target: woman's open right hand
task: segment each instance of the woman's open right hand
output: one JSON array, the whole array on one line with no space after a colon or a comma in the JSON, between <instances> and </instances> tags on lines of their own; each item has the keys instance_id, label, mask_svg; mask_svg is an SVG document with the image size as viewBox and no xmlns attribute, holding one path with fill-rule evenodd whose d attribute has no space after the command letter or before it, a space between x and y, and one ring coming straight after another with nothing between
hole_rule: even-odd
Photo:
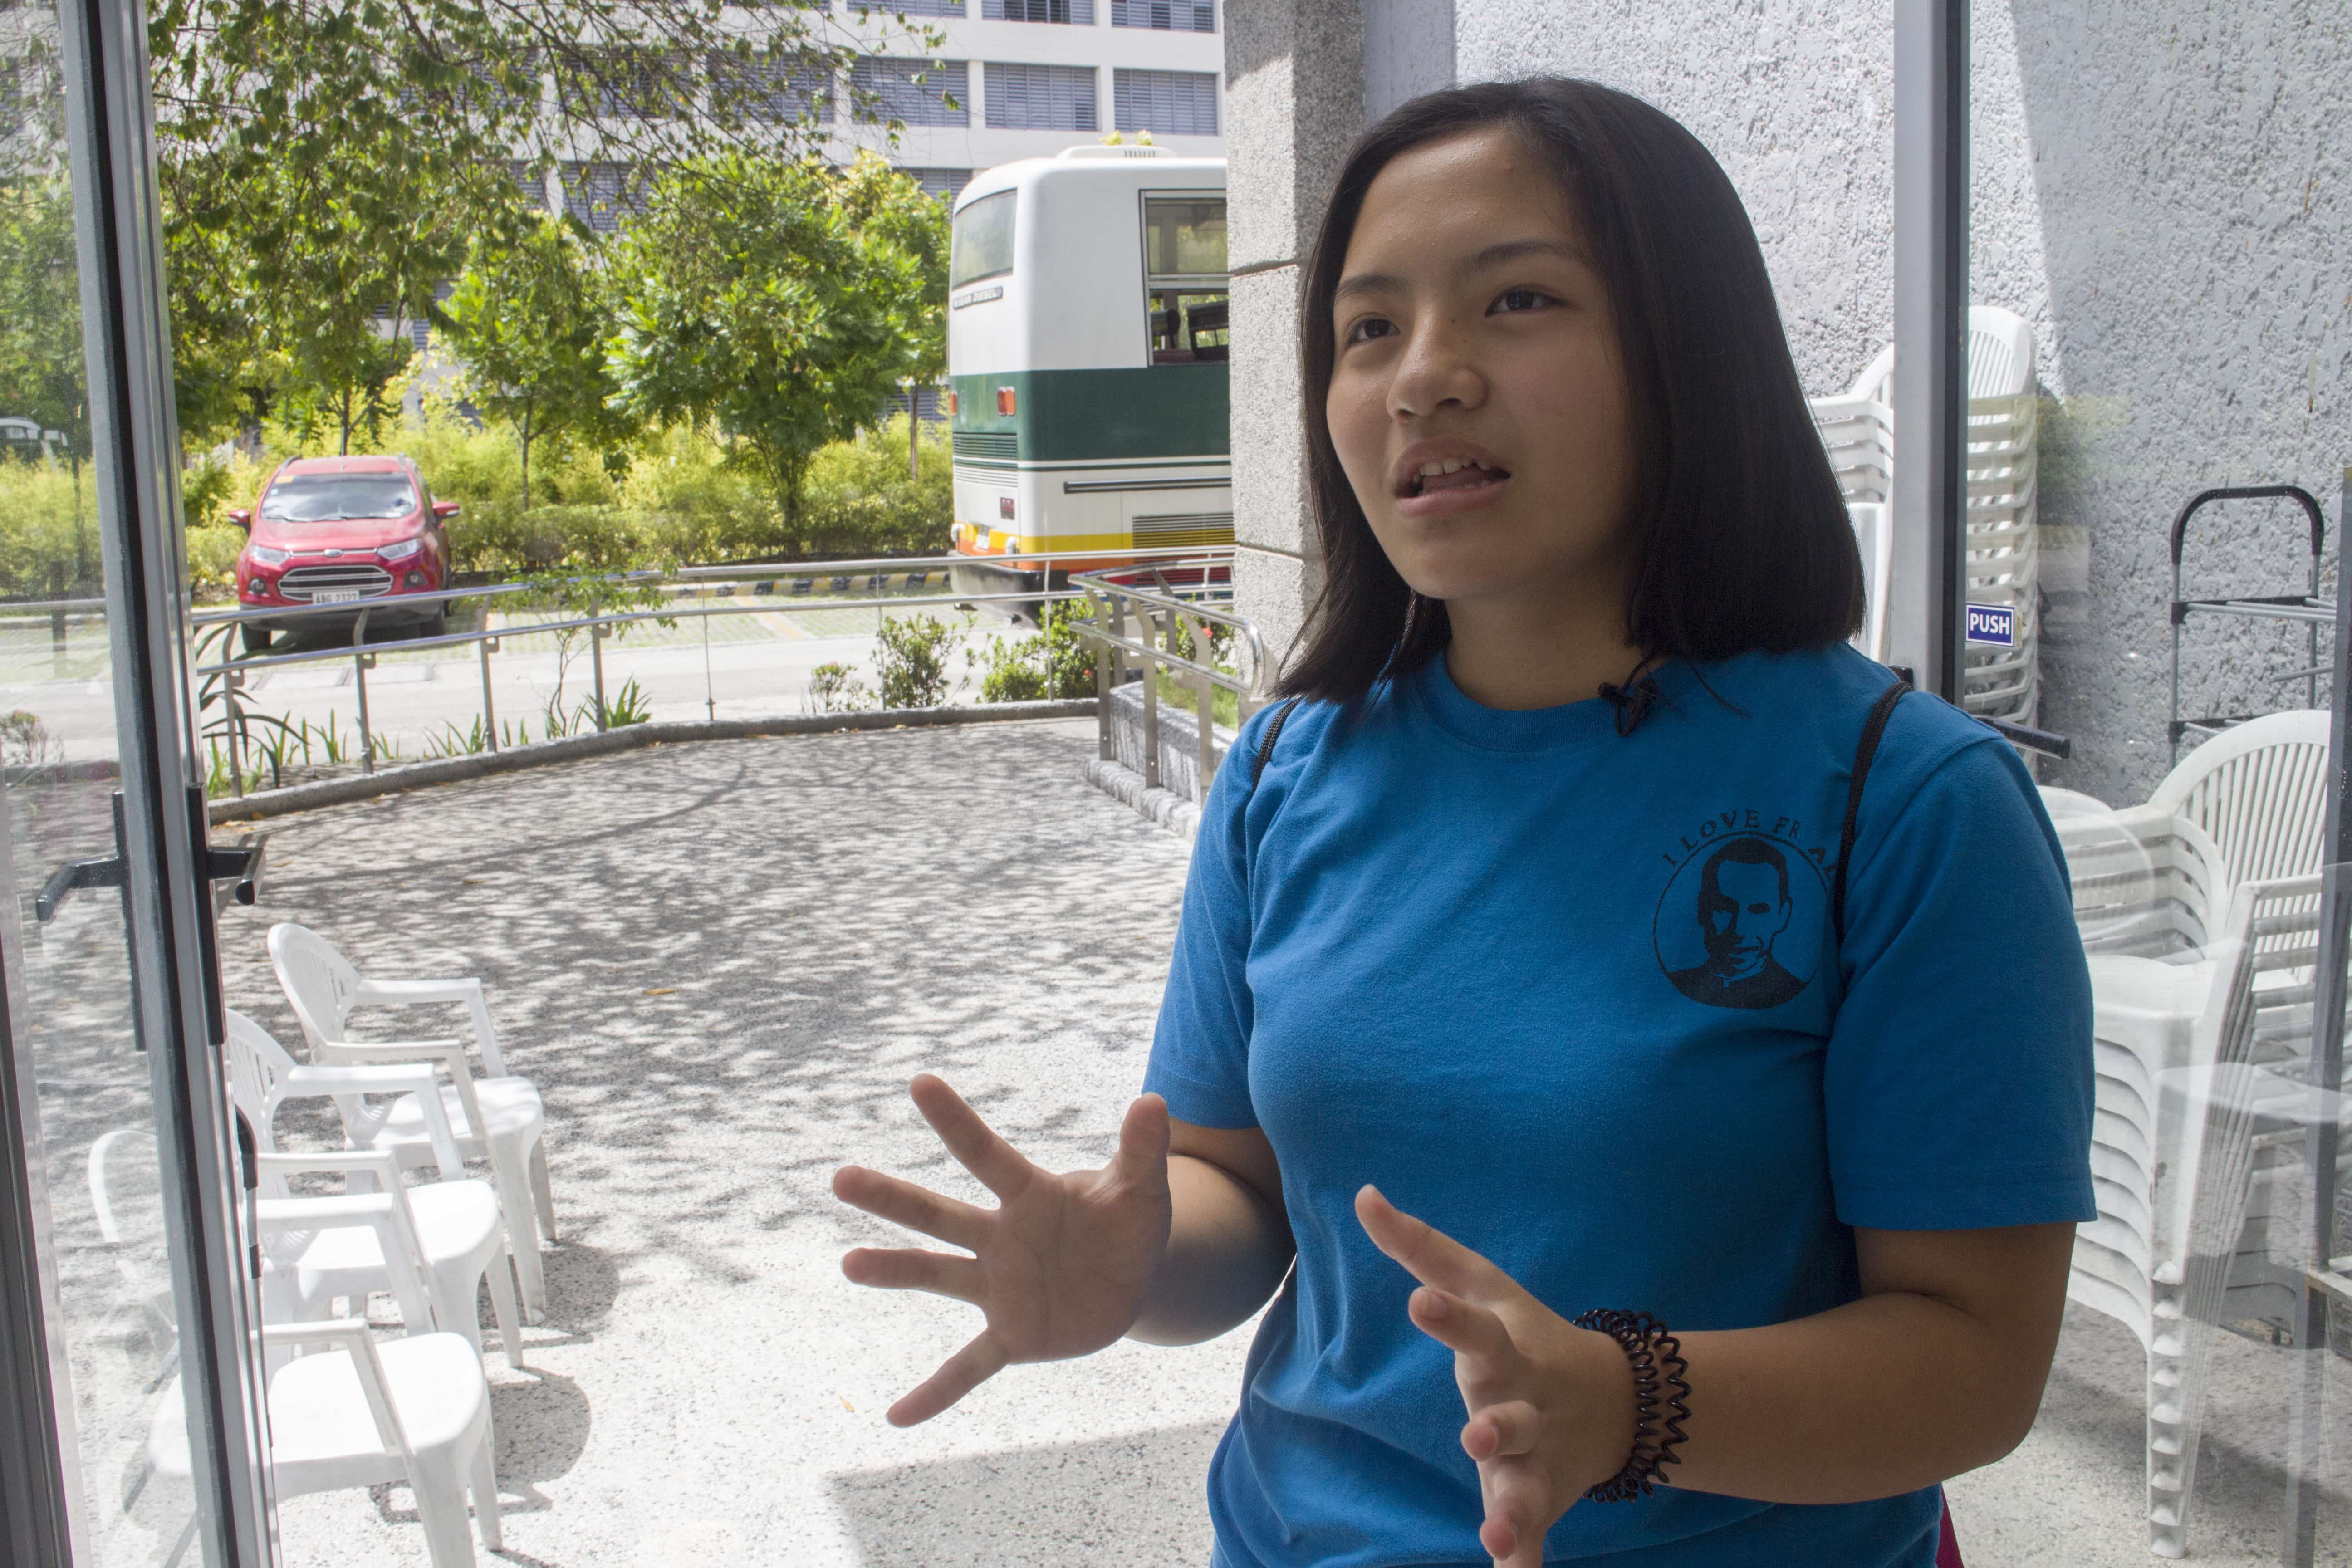
<instances>
[{"instance_id":1,"label":"woman's open right hand","mask_svg":"<svg viewBox=\"0 0 2352 1568\"><path fill-rule=\"evenodd\" d=\"M961 1202L901 1179L852 1165L836 1172L833 1191L846 1204L966 1250L971 1257L920 1248L855 1248L843 1257L843 1272L853 1282L885 1289L926 1290L972 1303L986 1314L983 1330L887 1412L893 1426L912 1426L940 1413L1007 1364L1072 1358L1116 1342L1135 1323L1169 1239L1171 1210L1168 1175L1170 1121L1166 1104L1155 1094L1135 1100L1124 1118L1117 1154L1102 1170L1053 1173L1032 1163L991 1128L945 1081L927 1073L911 1080L910 1098L952 1155L1000 1199L993 1210Z\"/></svg>"}]
</instances>

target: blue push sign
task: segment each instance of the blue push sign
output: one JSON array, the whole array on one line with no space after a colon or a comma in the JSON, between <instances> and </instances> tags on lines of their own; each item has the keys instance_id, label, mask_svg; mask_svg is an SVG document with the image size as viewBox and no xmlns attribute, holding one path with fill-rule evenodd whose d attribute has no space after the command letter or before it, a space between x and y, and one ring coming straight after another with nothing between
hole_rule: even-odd
<instances>
[{"instance_id":1,"label":"blue push sign","mask_svg":"<svg viewBox=\"0 0 2352 1568\"><path fill-rule=\"evenodd\" d=\"M2014 647L2014 608L2010 606L1970 605L1967 606L1967 642Z\"/></svg>"}]
</instances>

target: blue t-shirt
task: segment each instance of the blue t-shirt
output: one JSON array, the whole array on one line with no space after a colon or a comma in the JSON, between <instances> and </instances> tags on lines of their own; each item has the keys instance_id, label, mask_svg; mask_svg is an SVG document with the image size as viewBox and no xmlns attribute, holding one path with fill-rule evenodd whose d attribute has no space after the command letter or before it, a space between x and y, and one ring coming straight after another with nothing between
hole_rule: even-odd
<instances>
[{"instance_id":1,"label":"blue t-shirt","mask_svg":"<svg viewBox=\"0 0 2352 1568\"><path fill-rule=\"evenodd\" d=\"M1147 1080L1183 1121L1264 1131L1277 1156L1298 1259L1252 1346L1241 1405L1213 1461L1208 1489L1220 1556L1234 1568L1483 1563L1478 1489L1448 1352L1407 1321L1412 1279L1361 1233L1351 1203L1364 1182L1487 1257L1564 1317L1598 1306L1651 1310L1677 1331L1762 1326L1824 1311L1860 1295L1851 1227L1923 1231L2091 1219L2092 1004L2062 858L2031 780L2007 744L1947 703L1913 694L1895 705L1861 802L1842 949L1832 934L1829 895L1858 737L1889 672L1845 647L1661 669L1662 701L1625 737L1601 700L1538 710L1491 710L1463 695L1439 661L1355 706L1299 705L1254 789L1249 768L1271 710L1246 726L1204 807ZM1632 1503L1579 1503L1547 1536L1546 1560L1667 1568L1812 1563L1929 1568L1936 1553L1939 1489L1839 1507L1777 1505L1668 1488Z\"/></svg>"}]
</instances>

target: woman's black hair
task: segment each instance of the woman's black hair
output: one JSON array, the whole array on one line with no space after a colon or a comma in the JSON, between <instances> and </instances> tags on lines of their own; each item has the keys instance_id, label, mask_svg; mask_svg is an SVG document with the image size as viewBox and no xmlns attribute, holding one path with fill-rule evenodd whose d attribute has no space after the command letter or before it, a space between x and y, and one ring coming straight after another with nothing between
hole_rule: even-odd
<instances>
[{"instance_id":1,"label":"woman's black hair","mask_svg":"<svg viewBox=\"0 0 2352 1568\"><path fill-rule=\"evenodd\" d=\"M1848 515L1792 363L1759 245L1732 183L1696 136L1651 103L1587 80L1539 78L1441 90L1405 103L1360 137L1341 169L1307 268L1299 325L1308 480L1326 575L1296 658L1278 683L1281 693L1349 703L1384 676L1410 673L1441 653L1451 637L1444 604L1414 597L1374 537L1331 442L1324 405L1335 362L1332 301L1364 195L1377 174L1398 154L1433 141L1496 125L1517 131L1540 155L1574 205L1610 297L1633 410L1636 561L1625 606L1627 639L1649 658L1713 661L1748 651L1820 647L1852 637L1864 613L1864 576Z\"/></svg>"}]
</instances>

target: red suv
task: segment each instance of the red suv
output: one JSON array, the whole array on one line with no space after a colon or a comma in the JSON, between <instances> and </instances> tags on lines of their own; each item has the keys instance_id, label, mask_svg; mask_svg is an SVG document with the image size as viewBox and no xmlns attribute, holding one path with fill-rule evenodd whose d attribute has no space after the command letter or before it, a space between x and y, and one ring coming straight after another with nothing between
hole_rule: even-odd
<instances>
[{"instance_id":1,"label":"red suv","mask_svg":"<svg viewBox=\"0 0 2352 1568\"><path fill-rule=\"evenodd\" d=\"M415 463L397 455L289 459L270 475L253 510L233 510L227 515L250 535L236 568L241 607L369 603L368 626L417 626L425 636L439 635L446 626L446 601L401 606L381 601L441 590L447 579L449 557L445 521L460 509L454 501L434 501ZM243 622L244 642L248 652L267 648L276 630L349 633L357 610L349 613Z\"/></svg>"}]
</instances>

